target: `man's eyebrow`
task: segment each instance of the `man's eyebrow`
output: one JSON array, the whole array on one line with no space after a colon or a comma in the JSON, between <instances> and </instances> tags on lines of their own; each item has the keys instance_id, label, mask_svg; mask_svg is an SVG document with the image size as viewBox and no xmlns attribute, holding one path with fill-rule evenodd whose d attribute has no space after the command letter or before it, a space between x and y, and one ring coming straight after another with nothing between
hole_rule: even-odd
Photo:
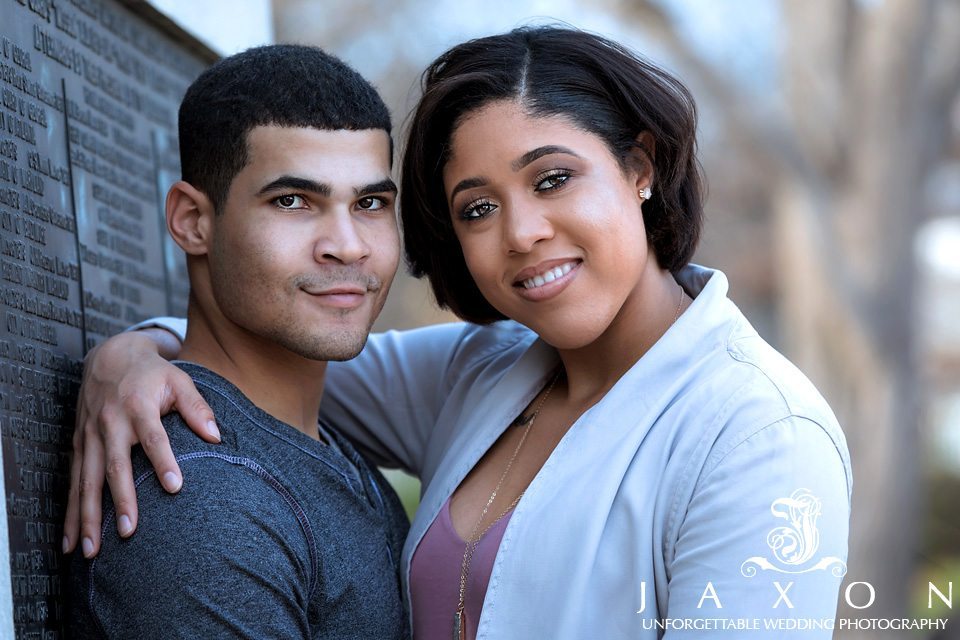
<instances>
[{"instance_id":1,"label":"man's eyebrow","mask_svg":"<svg viewBox=\"0 0 960 640\"><path fill-rule=\"evenodd\" d=\"M391 193L395 194L398 192L398 188L392 179L387 178L378 182L366 185L358 188L354 188L354 193L356 197L363 197L371 194L384 193Z\"/></svg>"},{"instance_id":2,"label":"man's eyebrow","mask_svg":"<svg viewBox=\"0 0 960 640\"><path fill-rule=\"evenodd\" d=\"M256 195L263 196L275 191L287 189L302 191L312 192L325 197L330 197L332 190L330 185L305 178L295 176L285 175L272 181L260 189Z\"/></svg>"},{"instance_id":3,"label":"man's eyebrow","mask_svg":"<svg viewBox=\"0 0 960 640\"><path fill-rule=\"evenodd\" d=\"M511 163L511 168L516 172L538 159L544 156L554 154L566 154L578 158L582 157L572 150L566 147L555 145L547 145L532 150L525 153L516 160Z\"/></svg>"}]
</instances>

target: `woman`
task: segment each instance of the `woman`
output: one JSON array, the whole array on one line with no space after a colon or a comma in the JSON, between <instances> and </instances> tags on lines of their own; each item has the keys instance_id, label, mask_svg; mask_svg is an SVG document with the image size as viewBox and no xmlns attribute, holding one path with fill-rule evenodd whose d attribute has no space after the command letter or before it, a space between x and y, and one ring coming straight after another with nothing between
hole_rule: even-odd
<instances>
[{"instance_id":1,"label":"woman","mask_svg":"<svg viewBox=\"0 0 960 640\"><path fill-rule=\"evenodd\" d=\"M781 618L805 618L817 624L804 637L829 637L846 550L850 478L846 446L835 419L818 393L794 367L763 342L727 297L724 274L689 265L702 226L701 183L694 152L696 119L693 100L678 81L612 42L574 30L547 27L522 29L457 45L429 67L404 156L401 202L407 256L415 275L428 277L439 302L470 322L373 337L359 358L328 368L325 419L352 435L370 456L405 467L423 480L423 496L405 548L403 567L416 638L650 638L687 630L699 638L763 629L765 639L792 632Z\"/></svg>"}]
</instances>

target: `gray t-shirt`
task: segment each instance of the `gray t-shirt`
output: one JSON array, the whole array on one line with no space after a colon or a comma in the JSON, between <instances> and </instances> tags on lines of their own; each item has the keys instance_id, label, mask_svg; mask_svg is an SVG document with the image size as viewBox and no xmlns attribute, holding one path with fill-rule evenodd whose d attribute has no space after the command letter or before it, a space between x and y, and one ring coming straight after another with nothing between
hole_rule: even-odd
<instances>
[{"instance_id":1,"label":"gray t-shirt","mask_svg":"<svg viewBox=\"0 0 960 640\"><path fill-rule=\"evenodd\" d=\"M134 449L133 464L140 512L137 533L126 541L117 535L112 497L104 496L103 546L100 555L91 562L74 553L72 572L71 625L73 638L279 638L394 639L409 638L407 617L401 598L398 564L408 523L396 495L380 474L358 455L354 448L329 427L323 431L337 446L320 443L260 410L227 380L198 365L179 361L178 366L189 374L214 412L223 437L220 445L209 445L190 432L178 413L163 419L185 481L177 495L165 493L140 446Z\"/></svg>"}]
</instances>

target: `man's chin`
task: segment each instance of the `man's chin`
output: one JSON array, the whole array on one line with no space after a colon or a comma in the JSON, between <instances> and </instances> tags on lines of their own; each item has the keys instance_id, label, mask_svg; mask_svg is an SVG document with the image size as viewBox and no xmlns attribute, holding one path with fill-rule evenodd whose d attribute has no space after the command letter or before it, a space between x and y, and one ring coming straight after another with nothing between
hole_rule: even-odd
<instances>
[{"instance_id":1,"label":"man's chin","mask_svg":"<svg viewBox=\"0 0 960 640\"><path fill-rule=\"evenodd\" d=\"M358 356L362 351L363 345L360 345L360 348L356 349L351 352L347 353L340 353L324 358L318 358L316 359L327 361L345 361L350 360Z\"/></svg>"},{"instance_id":2,"label":"man's chin","mask_svg":"<svg viewBox=\"0 0 960 640\"><path fill-rule=\"evenodd\" d=\"M283 346L304 358L316 361L344 361L352 359L361 353L368 337L369 331L355 334L343 333L335 335L313 336L306 340L284 341Z\"/></svg>"}]
</instances>

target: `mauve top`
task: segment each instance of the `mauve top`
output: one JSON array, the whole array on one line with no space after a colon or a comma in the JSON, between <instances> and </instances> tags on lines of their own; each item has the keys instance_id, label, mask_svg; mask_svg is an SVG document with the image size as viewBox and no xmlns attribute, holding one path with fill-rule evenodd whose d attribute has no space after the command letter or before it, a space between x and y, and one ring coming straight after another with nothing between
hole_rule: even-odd
<instances>
[{"instance_id":1,"label":"mauve top","mask_svg":"<svg viewBox=\"0 0 960 640\"><path fill-rule=\"evenodd\" d=\"M411 597L414 637L418 640L448 640L452 637L455 612L459 602L459 588L462 563L466 545L453 526L448 498L418 546L411 561ZM512 512L512 508L484 533L476 547L468 576L465 601L466 639L472 640L476 637L483 604L495 558Z\"/></svg>"}]
</instances>

